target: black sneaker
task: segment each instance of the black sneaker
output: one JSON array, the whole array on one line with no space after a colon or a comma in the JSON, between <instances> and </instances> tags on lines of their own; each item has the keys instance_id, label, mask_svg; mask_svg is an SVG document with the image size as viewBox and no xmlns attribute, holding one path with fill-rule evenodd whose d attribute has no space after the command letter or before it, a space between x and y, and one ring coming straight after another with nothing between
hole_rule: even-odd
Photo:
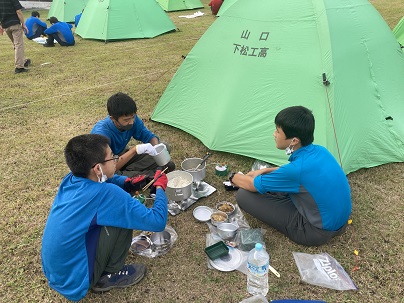
<instances>
[{"instance_id":1,"label":"black sneaker","mask_svg":"<svg viewBox=\"0 0 404 303\"><path fill-rule=\"evenodd\" d=\"M55 44L50 44L46 43L42 45L45 47L55 47Z\"/></svg>"},{"instance_id":2,"label":"black sneaker","mask_svg":"<svg viewBox=\"0 0 404 303\"><path fill-rule=\"evenodd\" d=\"M19 73L28 72L28 69L22 68L15 68L15 72L16 74Z\"/></svg>"},{"instance_id":3,"label":"black sneaker","mask_svg":"<svg viewBox=\"0 0 404 303\"><path fill-rule=\"evenodd\" d=\"M141 281L145 275L147 270L146 266L142 264L130 264L124 266L119 272L103 275L92 289L92 291L96 293L109 291L114 288L122 288L126 287L131 286Z\"/></svg>"},{"instance_id":4,"label":"black sneaker","mask_svg":"<svg viewBox=\"0 0 404 303\"><path fill-rule=\"evenodd\" d=\"M29 58L25 60L24 67L27 68L31 63L31 58L30 60Z\"/></svg>"}]
</instances>

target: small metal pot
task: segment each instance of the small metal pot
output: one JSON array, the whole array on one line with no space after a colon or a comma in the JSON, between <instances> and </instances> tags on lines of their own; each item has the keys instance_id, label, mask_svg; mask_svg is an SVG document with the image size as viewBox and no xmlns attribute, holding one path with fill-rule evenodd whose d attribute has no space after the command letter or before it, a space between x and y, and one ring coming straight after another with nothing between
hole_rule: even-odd
<instances>
[{"instance_id":1,"label":"small metal pot","mask_svg":"<svg viewBox=\"0 0 404 303\"><path fill-rule=\"evenodd\" d=\"M140 236L138 236L132 239L130 250L131 252L135 253L139 253L149 248L150 248L151 244L152 244L150 239L146 236L142 235Z\"/></svg>"},{"instance_id":2,"label":"small metal pot","mask_svg":"<svg viewBox=\"0 0 404 303\"><path fill-rule=\"evenodd\" d=\"M190 173L183 171L174 171L166 174L168 181L166 191L166 195L169 200L176 201L180 201L188 199L192 194L192 187L193 177ZM180 185L178 181L182 181Z\"/></svg>"},{"instance_id":3,"label":"small metal pot","mask_svg":"<svg viewBox=\"0 0 404 303\"><path fill-rule=\"evenodd\" d=\"M221 223L217 224L217 232L220 237L224 240L229 240L234 238L238 229L238 225L234 223Z\"/></svg>"},{"instance_id":4,"label":"small metal pot","mask_svg":"<svg viewBox=\"0 0 404 303\"><path fill-rule=\"evenodd\" d=\"M162 166L166 165L171 159L170 155L165 145L163 144L159 144L155 146L155 147L157 154L154 156L152 156L154 159L157 165Z\"/></svg>"},{"instance_id":5,"label":"small metal pot","mask_svg":"<svg viewBox=\"0 0 404 303\"><path fill-rule=\"evenodd\" d=\"M153 247L155 251L159 251L161 252L165 251L170 248L171 242L171 234L167 231L165 230L161 232L154 232L150 237Z\"/></svg>"},{"instance_id":6,"label":"small metal pot","mask_svg":"<svg viewBox=\"0 0 404 303\"><path fill-rule=\"evenodd\" d=\"M181 164L181 169L189 173L193 176L193 181L196 182L202 181L205 178L206 174L206 162L203 163L199 168L195 170L195 168L204 160L200 158L186 158Z\"/></svg>"}]
</instances>

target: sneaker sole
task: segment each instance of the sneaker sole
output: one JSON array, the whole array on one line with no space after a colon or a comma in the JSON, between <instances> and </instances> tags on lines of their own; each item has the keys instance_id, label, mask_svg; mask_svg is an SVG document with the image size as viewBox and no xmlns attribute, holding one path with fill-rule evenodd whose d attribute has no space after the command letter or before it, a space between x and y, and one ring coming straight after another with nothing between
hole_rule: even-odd
<instances>
[{"instance_id":1,"label":"sneaker sole","mask_svg":"<svg viewBox=\"0 0 404 303\"><path fill-rule=\"evenodd\" d=\"M131 286L132 286L138 283L143 279L146 274L147 270L147 268L146 268L142 276L140 276L135 280L132 283L123 285L112 285L108 287L102 288L93 287L92 290L95 293L100 293L109 291L114 288L125 288Z\"/></svg>"}]
</instances>

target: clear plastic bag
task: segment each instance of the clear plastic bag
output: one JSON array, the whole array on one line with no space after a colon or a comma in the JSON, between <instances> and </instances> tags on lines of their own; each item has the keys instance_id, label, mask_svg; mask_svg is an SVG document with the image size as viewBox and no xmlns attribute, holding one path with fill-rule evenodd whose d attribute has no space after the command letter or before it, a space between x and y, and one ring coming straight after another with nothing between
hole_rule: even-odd
<instances>
[{"instance_id":1,"label":"clear plastic bag","mask_svg":"<svg viewBox=\"0 0 404 303\"><path fill-rule=\"evenodd\" d=\"M356 290L358 289L340 264L336 260L326 253L316 254L310 254L294 252L293 253L294 258L303 282L315 285L338 290Z\"/></svg>"},{"instance_id":2,"label":"clear plastic bag","mask_svg":"<svg viewBox=\"0 0 404 303\"><path fill-rule=\"evenodd\" d=\"M259 170L260 169L272 167L276 167L275 165L259 160L255 160L255 161L252 166L251 169L251 171Z\"/></svg>"}]
</instances>

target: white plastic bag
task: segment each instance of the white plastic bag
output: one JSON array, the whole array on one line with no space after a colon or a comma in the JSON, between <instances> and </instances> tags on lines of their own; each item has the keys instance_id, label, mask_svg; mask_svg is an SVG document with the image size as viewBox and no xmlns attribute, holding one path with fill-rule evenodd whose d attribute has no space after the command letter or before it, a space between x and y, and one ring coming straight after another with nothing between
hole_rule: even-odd
<instances>
[{"instance_id":1,"label":"white plastic bag","mask_svg":"<svg viewBox=\"0 0 404 303\"><path fill-rule=\"evenodd\" d=\"M326 253L316 254L310 254L293 252L293 255L303 282L338 290L356 290L358 289L340 264L336 260Z\"/></svg>"}]
</instances>

